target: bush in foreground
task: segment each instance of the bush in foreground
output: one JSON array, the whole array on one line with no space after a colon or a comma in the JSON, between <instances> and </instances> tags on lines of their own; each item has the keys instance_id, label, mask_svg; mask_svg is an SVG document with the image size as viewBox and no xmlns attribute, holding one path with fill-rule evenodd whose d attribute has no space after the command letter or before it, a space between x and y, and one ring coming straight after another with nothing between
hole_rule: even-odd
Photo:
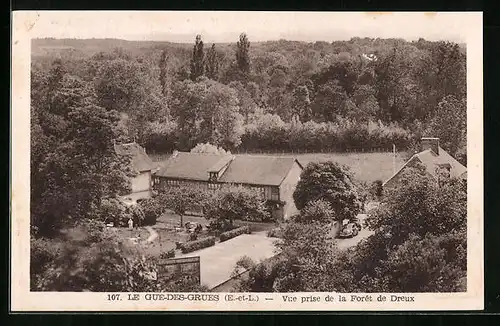
<instances>
[{"instance_id":1,"label":"bush in foreground","mask_svg":"<svg viewBox=\"0 0 500 326\"><path fill-rule=\"evenodd\" d=\"M225 232L220 234L220 241L223 242L238 236L242 234L250 234L251 232L249 227L247 226L242 226L244 227L239 227L230 231Z\"/></svg>"},{"instance_id":2,"label":"bush in foreground","mask_svg":"<svg viewBox=\"0 0 500 326\"><path fill-rule=\"evenodd\" d=\"M180 248L182 252L183 253L187 253L191 252L208 247L215 245L215 237L208 237L200 240L187 242L181 245Z\"/></svg>"},{"instance_id":3,"label":"bush in foreground","mask_svg":"<svg viewBox=\"0 0 500 326\"><path fill-rule=\"evenodd\" d=\"M159 257L161 259L165 259L174 258L175 256L175 249L172 249L165 252L162 252Z\"/></svg>"},{"instance_id":4,"label":"bush in foreground","mask_svg":"<svg viewBox=\"0 0 500 326\"><path fill-rule=\"evenodd\" d=\"M280 238L284 237L283 236L283 231L281 227L276 227L267 231L267 237Z\"/></svg>"}]
</instances>

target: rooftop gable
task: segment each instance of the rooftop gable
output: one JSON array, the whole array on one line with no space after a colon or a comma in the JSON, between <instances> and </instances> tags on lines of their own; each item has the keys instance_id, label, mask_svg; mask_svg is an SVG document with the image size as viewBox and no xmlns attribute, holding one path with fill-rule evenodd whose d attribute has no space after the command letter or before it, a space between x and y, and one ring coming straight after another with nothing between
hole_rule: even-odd
<instances>
[{"instance_id":1,"label":"rooftop gable","mask_svg":"<svg viewBox=\"0 0 500 326\"><path fill-rule=\"evenodd\" d=\"M156 166L149 156L148 156L143 147L134 142L134 143L119 144L115 144L114 147L116 154L121 155L132 155L132 162L131 162L133 169L139 172L150 171L156 169Z\"/></svg>"},{"instance_id":2,"label":"rooftop gable","mask_svg":"<svg viewBox=\"0 0 500 326\"><path fill-rule=\"evenodd\" d=\"M430 149L427 149L416 154L411 157L395 174L385 181L383 185L384 185L403 171L405 167L415 160L417 160L424 164L428 173L435 177L436 177L436 168L441 166L450 166L450 178L454 178L466 176L467 169L459 162L443 149L439 146L439 155Z\"/></svg>"},{"instance_id":3,"label":"rooftop gable","mask_svg":"<svg viewBox=\"0 0 500 326\"><path fill-rule=\"evenodd\" d=\"M302 167L296 159L289 157L258 156L248 155L229 155L198 153L179 152L167 160L156 174L157 176L178 179L205 181L209 181L209 172L220 172L218 182L228 183L256 185L268 185L279 186L295 163ZM227 166L225 170L222 169Z\"/></svg>"},{"instance_id":4,"label":"rooftop gable","mask_svg":"<svg viewBox=\"0 0 500 326\"><path fill-rule=\"evenodd\" d=\"M178 152L171 156L162 166L156 175L162 177L203 181L208 181L209 177L209 172L218 167L222 168L232 157L232 155L227 155L203 153Z\"/></svg>"},{"instance_id":5,"label":"rooftop gable","mask_svg":"<svg viewBox=\"0 0 500 326\"><path fill-rule=\"evenodd\" d=\"M302 168L300 164L294 157L265 156L241 155L236 157L225 172L220 178L220 182L242 184L279 186L292 168L294 164L298 164Z\"/></svg>"}]
</instances>

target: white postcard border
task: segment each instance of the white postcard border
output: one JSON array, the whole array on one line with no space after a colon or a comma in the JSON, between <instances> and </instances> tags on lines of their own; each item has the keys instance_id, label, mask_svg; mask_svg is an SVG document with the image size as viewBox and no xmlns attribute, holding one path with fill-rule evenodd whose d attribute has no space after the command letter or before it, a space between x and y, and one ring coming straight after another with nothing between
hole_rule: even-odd
<instances>
[{"instance_id":1,"label":"white postcard border","mask_svg":"<svg viewBox=\"0 0 500 326\"><path fill-rule=\"evenodd\" d=\"M12 126L11 161L12 168L11 175L11 307L11 311L132 311L139 310L184 311L202 310L219 311L244 311L286 310L293 311L313 310L317 311L358 310L388 311L397 310L479 310L484 308L483 209L483 135L482 16L481 12L460 13L463 17L460 22L461 30L466 31L467 55L467 90L468 210L468 272L467 279L468 289L466 293L422 293L382 294L388 298L384 303L377 300L381 294L352 294L358 297L371 296L373 301L369 302L348 301L344 302L326 302L327 295L338 299L339 293L243 293L240 301L227 301L227 295L238 296L234 293L217 293L219 301L200 301L192 294L191 300L146 300L146 294L141 293L138 301L128 300L128 293L119 294L122 300L108 300L108 293L29 292L30 222L30 180L29 175L30 163L30 77L31 39L38 19L47 12L18 11L13 13L12 38L12 83L11 122ZM391 295L413 297L413 301L390 302ZM320 302L301 302L303 297L320 297ZM283 302L283 295L297 298L297 302ZM442 15L459 13L439 13L428 19L437 19ZM244 296L257 297L258 301L244 300ZM392 15L411 15L423 13L392 13ZM128 12L134 15L147 15L147 12ZM218 12L207 12L206 15L216 15ZM349 301L351 294L344 294ZM301 13L289 13L297 15Z\"/></svg>"}]
</instances>

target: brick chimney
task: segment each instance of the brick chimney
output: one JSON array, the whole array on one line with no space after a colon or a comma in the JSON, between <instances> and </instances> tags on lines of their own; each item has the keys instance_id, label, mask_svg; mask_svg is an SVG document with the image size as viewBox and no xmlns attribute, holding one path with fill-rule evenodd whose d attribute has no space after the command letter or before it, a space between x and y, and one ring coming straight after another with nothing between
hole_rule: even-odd
<instances>
[{"instance_id":1,"label":"brick chimney","mask_svg":"<svg viewBox=\"0 0 500 326\"><path fill-rule=\"evenodd\" d=\"M435 154L439 155L439 138L424 137L422 138L421 139L421 150L424 151L428 149L431 149Z\"/></svg>"}]
</instances>

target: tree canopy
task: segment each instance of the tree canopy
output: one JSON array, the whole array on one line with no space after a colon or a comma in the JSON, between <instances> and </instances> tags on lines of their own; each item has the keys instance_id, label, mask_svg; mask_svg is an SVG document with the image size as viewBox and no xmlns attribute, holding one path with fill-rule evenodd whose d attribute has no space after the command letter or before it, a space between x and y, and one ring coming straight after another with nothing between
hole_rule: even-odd
<instances>
[{"instance_id":1,"label":"tree canopy","mask_svg":"<svg viewBox=\"0 0 500 326\"><path fill-rule=\"evenodd\" d=\"M296 207L301 210L305 208L308 203L317 200L323 200L329 204L334 213L335 219L342 221L344 219L352 219L358 214L361 209L356 186L353 182L349 172L343 167L334 162L329 161L318 163L313 162L308 164L302 172L300 178L293 196Z\"/></svg>"}]
</instances>

